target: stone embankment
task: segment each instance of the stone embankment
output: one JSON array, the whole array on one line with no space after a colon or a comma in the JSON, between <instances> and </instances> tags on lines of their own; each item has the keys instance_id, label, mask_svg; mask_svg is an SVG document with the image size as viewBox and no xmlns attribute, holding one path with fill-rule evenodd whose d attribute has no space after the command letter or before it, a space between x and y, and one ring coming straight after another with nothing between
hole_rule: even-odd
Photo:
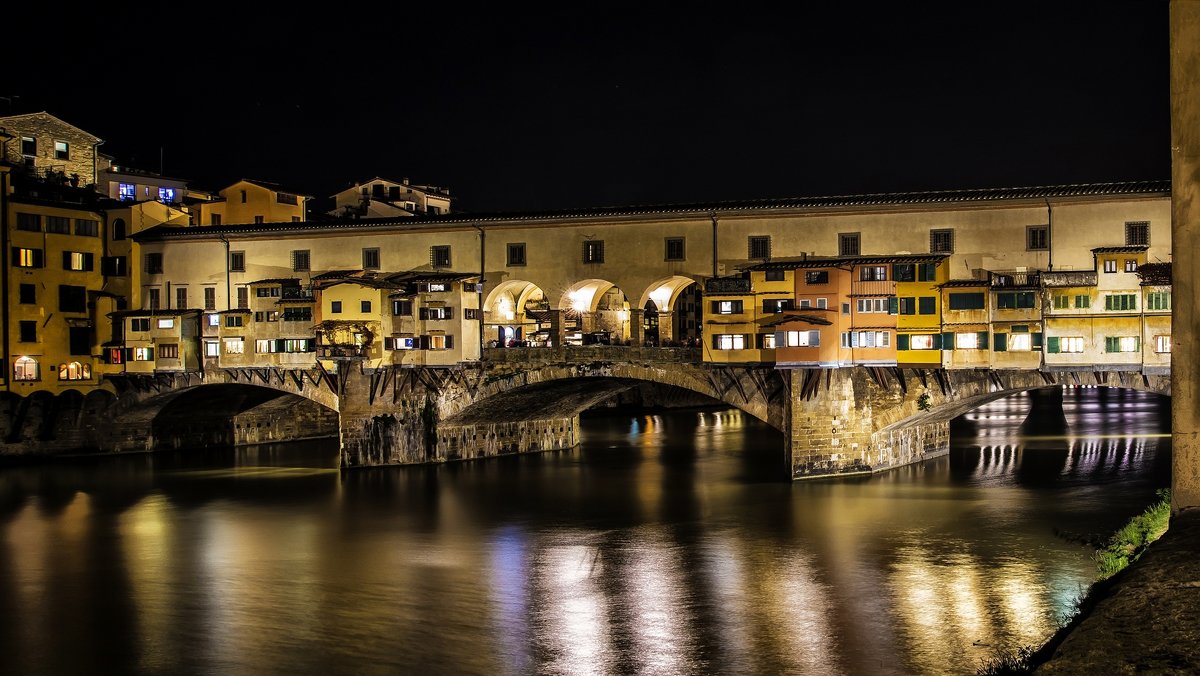
<instances>
[{"instance_id":1,"label":"stone embankment","mask_svg":"<svg viewBox=\"0 0 1200 676\"><path fill-rule=\"evenodd\" d=\"M1200 507L1173 515L1168 532L1150 547L1142 557L1116 576L1095 586L1085 604L1080 618L1066 634L1049 660L1036 669L1036 674L1200 674Z\"/></svg>"}]
</instances>

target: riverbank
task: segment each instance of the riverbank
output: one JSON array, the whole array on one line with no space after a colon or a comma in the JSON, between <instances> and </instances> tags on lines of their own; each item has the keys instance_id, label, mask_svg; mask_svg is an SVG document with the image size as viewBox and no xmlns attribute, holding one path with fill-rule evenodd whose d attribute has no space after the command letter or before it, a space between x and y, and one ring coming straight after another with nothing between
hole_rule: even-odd
<instances>
[{"instance_id":1,"label":"riverbank","mask_svg":"<svg viewBox=\"0 0 1200 676\"><path fill-rule=\"evenodd\" d=\"M1200 509L1192 509L1175 515L1166 534L1151 546L1142 557L1123 571L1095 585L1081 609L1081 613L1058 644L1049 660L1035 669L1037 674L1122 673L1156 673L1169 674L1200 673L1200 555Z\"/></svg>"}]
</instances>

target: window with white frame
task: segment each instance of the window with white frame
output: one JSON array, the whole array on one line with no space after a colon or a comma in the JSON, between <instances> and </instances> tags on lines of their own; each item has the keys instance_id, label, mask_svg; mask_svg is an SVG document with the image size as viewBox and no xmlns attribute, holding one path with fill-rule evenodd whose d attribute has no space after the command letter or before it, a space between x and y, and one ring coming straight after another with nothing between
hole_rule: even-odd
<instances>
[{"instance_id":1,"label":"window with white frame","mask_svg":"<svg viewBox=\"0 0 1200 676\"><path fill-rule=\"evenodd\" d=\"M934 336L930 334L916 334L910 336L909 343L909 348L912 350L933 350Z\"/></svg>"},{"instance_id":2,"label":"window with white frame","mask_svg":"<svg viewBox=\"0 0 1200 676\"><path fill-rule=\"evenodd\" d=\"M1067 353L1084 353L1084 337L1059 337L1060 352Z\"/></svg>"},{"instance_id":3,"label":"window with white frame","mask_svg":"<svg viewBox=\"0 0 1200 676\"><path fill-rule=\"evenodd\" d=\"M888 298L861 298L857 300L857 311L860 313L887 313L889 310Z\"/></svg>"},{"instance_id":4,"label":"window with white frame","mask_svg":"<svg viewBox=\"0 0 1200 676\"><path fill-rule=\"evenodd\" d=\"M153 347L135 347L133 350L133 361L153 361Z\"/></svg>"},{"instance_id":5,"label":"window with white frame","mask_svg":"<svg viewBox=\"0 0 1200 676\"><path fill-rule=\"evenodd\" d=\"M219 344L217 341L204 341L205 357L219 357L220 353Z\"/></svg>"},{"instance_id":6,"label":"window with white frame","mask_svg":"<svg viewBox=\"0 0 1200 676\"><path fill-rule=\"evenodd\" d=\"M21 381L35 381L39 379L39 369L37 360L31 357L25 356L17 358L14 362L14 380Z\"/></svg>"},{"instance_id":7,"label":"window with white frame","mask_svg":"<svg viewBox=\"0 0 1200 676\"><path fill-rule=\"evenodd\" d=\"M244 340L240 337L235 338L228 338L224 339L224 352L227 354L244 354Z\"/></svg>"},{"instance_id":8,"label":"window with white frame","mask_svg":"<svg viewBox=\"0 0 1200 676\"><path fill-rule=\"evenodd\" d=\"M1155 338L1155 353L1171 353L1171 335L1157 335Z\"/></svg>"},{"instance_id":9,"label":"window with white frame","mask_svg":"<svg viewBox=\"0 0 1200 676\"><path fill-rule=\"evenodd\" d=\"M174 328L175 320L172 318L159 318L156 322L156 327L160 329L169 329Z\"/></svg>"},{"instance_id":10,"label":"window with white frame","mask_svg":"<svg viewBox=\"0 0 1200 676\"><path fill-rule=\"evenodd\" d=\"M859 348L865 348L890 347L890 332L886 331L852 331L842 333L842 347Z\"/></svg>"}]
</instances>

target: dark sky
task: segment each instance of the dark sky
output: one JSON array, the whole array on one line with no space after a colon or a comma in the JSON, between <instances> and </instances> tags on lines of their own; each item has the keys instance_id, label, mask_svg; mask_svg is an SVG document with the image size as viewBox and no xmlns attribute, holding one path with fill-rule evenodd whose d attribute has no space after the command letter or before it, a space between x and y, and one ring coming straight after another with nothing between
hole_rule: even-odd
<instances>
[{"instance_id":1,"label":"dark sky","mask_svg":"<svg viewBox=\"0 0 1200 676\"><path fill-rule=\"evenodd\" d=\"M1131 2L892 3L890 9L850 1L777 15L740 2L673 16L649 12L646 5L586 4L586 9L531 13L509 7L479 12L450 4L325 6L324 13L263 13L213 7L171 17L147 9L117 17L108 10L72 20L80 35L16 46L10 75L0 79L0 97L14 97L12 113L46 110L107 140L104 150L131 165L158 169L161 146L165 172L213 188L243 177L277 181L318 197L376 175L450 187L461 211L512 211L857 193L1170 178L1168 8L1166 0ZM96 36L90 49L81 31Z\"/></svg>"}]
</instances>

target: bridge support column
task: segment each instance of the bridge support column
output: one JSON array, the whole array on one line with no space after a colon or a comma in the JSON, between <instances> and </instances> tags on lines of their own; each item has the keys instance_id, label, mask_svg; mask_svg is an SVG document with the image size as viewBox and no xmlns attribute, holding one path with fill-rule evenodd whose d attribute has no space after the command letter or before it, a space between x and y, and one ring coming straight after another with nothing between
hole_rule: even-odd
<instances>
[{"instance_id":1,"label":"bridge support column","mask_svg":"<svg viewBox=\"0 0 1200 676\"><path fill-rule=\"evenodd\" d=\"M659 316L659 344L662 345L669 341L674 339L674 331L671 311L660 311Z\"/></svg>"},{"instance_id":2,"label":"bridge support column","mask_svg":"<svg viewBox=\"0 0 1200 676\"><path fill-rule=\"evenodd\" d=\"M550 334L553 347L562 347L565 343L566 329L564 321L564 311L560 309L553 309L548 311L550 327Z\"/></svg>"},{"instance_id":3,"label":"bridge support column","mask_svg":"<svg viewBox=\"0 0 1200 676\"><path fill-rule=\"evenodd\" d=\"M645 340L644 325L644 309L631 309L629 322L630 334L629 339L632 346L641 346Z\"/></svg>"},{"instance_id":4,"label":"bridge support column","mask_svg":"<svg viewBox=\"0 0 1200 676\"><path fill-rule=\"evenodd\" d=\"M1174 298L1172 368L1172 512L1200 506L1200 368L1200 284L1197 277L1200 271L1200 169L1200 87L1196 84L1200 76L1200 2L1182 2L1177 0L1170 3L1172 155L1172 240Z\"/></svg>"}]
</instances>

